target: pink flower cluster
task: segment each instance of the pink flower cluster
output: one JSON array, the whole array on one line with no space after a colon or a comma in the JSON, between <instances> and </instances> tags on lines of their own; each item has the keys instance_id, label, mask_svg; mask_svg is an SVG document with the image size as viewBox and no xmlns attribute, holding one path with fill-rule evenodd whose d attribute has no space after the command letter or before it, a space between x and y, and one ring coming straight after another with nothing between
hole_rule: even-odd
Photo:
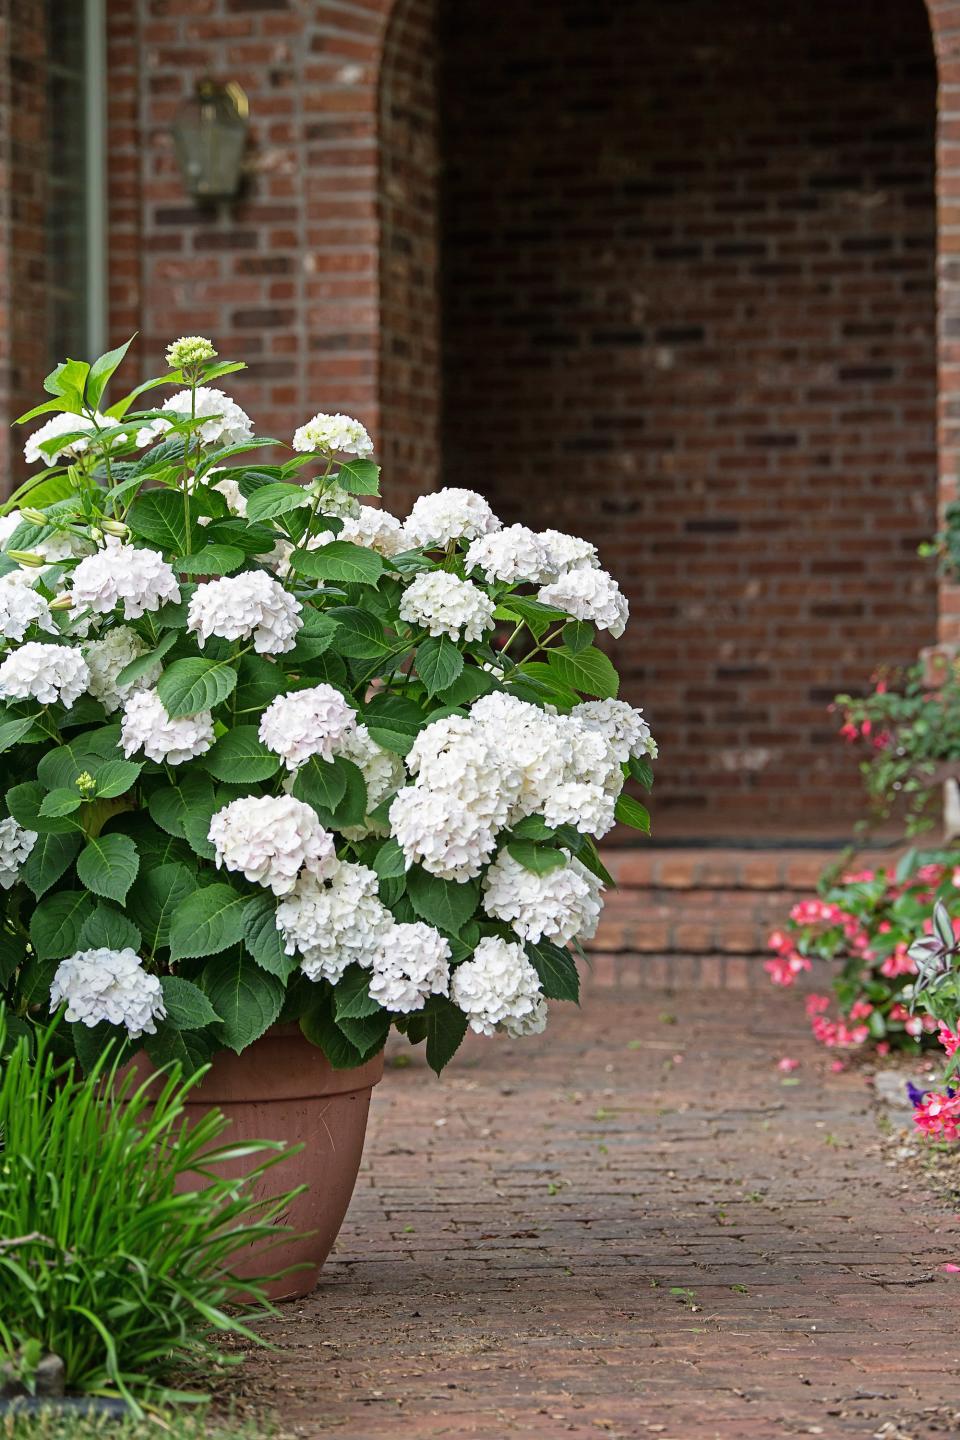
<instances>
[{"instance_id":1,"label":"pink flower cluster","mask_svg":"<svg viewBox=\"0 0 960 1440\"><path fill-rule=\"evenodd\" d=\"M953 1142L960 1139L960 1094L951 1096L931 1091L914 1110L914 1120L919 1129L930 1138Z\"/></svg>"},{"instance_id":2,"label":"pink flower cluster","mask_svg":"<svg viewBox=\"0 0 960 1440\"><path fill-rule=\"evenodd\" d=\"M862 1023L849 1026L842 1020L836 1021L828 1019L825 1013L831 1003L828 995L811 994L806 999L805 1006L814 1037L827 1048L855 1048L863 1044L869 1036L869 1027ZM860 1019L871 1013L873 1007L865 1002L854 1007L861 1012L855 1018L851 1010L851 1018Z\"/></svg>"}]
</instances>

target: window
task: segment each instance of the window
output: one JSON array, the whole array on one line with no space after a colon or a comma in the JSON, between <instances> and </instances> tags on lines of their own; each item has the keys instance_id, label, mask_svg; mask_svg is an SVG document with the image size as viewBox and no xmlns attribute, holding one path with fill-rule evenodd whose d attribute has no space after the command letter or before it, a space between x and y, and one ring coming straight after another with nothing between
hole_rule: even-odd
<instances>
[{"instance_id":1,"label":"window","mask_svg":"<svg viewBox=\"0 0 960 1440\"><path fill-rule=\"evenodd\" d=\"M104 0L46 0L47 62L47 202L46 235L48 267L47 346L51 364L68 357L92 359L105 348L106 273L105 114L105 33Z\"/></svg>"}]
</instances>

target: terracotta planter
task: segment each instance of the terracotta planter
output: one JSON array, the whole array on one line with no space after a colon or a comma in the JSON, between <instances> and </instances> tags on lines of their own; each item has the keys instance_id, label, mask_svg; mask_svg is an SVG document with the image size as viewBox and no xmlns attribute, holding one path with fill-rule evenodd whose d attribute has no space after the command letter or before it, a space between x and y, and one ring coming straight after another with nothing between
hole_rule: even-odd
<instances>
[{"instance_id":1,"label":"terracotta planter","mask_svg":"<svg viewBox=\"0 0 960 1440\"><path fill-rule=\"evenodd\" d=\"M186 1108L198 1116L215 1106L231 1121L221 1144L265 1139L303 1145L303 1150L269 1171L257 1192L265 1198L306 1183L308 1191L296 1199L281 1218L297 1232L312 1232L307 1238L276 1246L236 1264L238 1275L254 1275L304 1263L308 1266L279 1281L269 1292L273 1300L301 1298L315 1287L323 1264L337 1237L354 1189L362 1153L372 1087L383 1077L383 1053L354 1070L334 1070L318 1048L307 1042L296 1025L276 1027L238 1056L228 1051L218 1053ZM239 1161L224 1168L224 1173L243 1175L250 1162ZM137 1059L138 1067L148 1060L142 1053Z\"/></svg>"}]
</instances>

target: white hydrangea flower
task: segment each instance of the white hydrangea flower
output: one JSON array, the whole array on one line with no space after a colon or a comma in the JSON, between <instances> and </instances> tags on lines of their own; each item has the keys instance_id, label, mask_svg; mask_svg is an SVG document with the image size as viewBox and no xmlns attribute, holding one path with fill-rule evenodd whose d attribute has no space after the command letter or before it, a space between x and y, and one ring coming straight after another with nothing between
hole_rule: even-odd
<instances>
[{"instance_id":1,"label":"white hydrangea flower","mask_svg":"<svg viewBox=\"0 0 960 1440\"><path fill-rule=\"evenodd\" d=\"M575 938L583 940L592 938L596 930L602 907L602 883L565 850L566 863L545 874L535 874L525 868L504 848L489 869L483 881L483 907L488 916L508 923L523 940L535 943L545 938L562 945Z\"/></svg>"},{"instance_id":2,"label":"white hydrangea flower","mask_svg":"<svg viewBox=\"0 0 960 1440\"><path fill-rule=\"evenodd\" d=\"M238 482L233 477L228 476L213 483L210 488L216 491L225 499L228 509L232 515L243 518L247 513L247 500L241 492ZM208 472L207 478L218 471L220 467L214 467L214 469Z\"/></svg>"},{"instance_id":3,"label":"white hydrangea flower","mask_svg":"<svg viewBox=\"0 0 960 1440\"><path fill-rule=\"evenodd\" d=\"M21 643L29 626L33 624L50 633L56 633L57 628L45 598L32 588L33 576L29 571L12 571L0 578L0 635L9 640Z\"/></svg>"},{"instance_id":4,"label":"white hydrangea flower","mask_svg":"<svg viewBox=\"0 0 960 1440\"><path fill-rule=\"evenodd\" d=\"M18 880L21 868L29 857L38 838L37 833L23 828L10 816L0 821L0 887L7 890Z\"/></svg>"},{"instance_id":5,"label":"white hydrangea flower","mask_svg":"<svg viewBox=\"0 0 960 1440\"><path fill-rule=\"evenodd\" d=\"M385 1009L394 1013L409 1013L422 1009L428 997L435 994L447 996L449 989L449 963L451 955L449 943L435 928L421 922L395 924L389 929L373 962L373 973L369 983L369 995Z\"/></svg>"},{"instance_id":6,"label":"white hydrangea flower","mask_svg":"<svg viewBox=\"0 0 960 1440\"><path fill-rule=\"evenodd\" d=\"M579 723L603 736L611 750L618 764L625 764L630 758L657 757L658 748L641 710L617 699L586 701L579 705L573 713Z\"/></svg>"},{"instance_id":7,"label":"white hydrangea flower","mask_svg":"<svg viewBox=\"0 0 960 1440\"><path fill-rule=\"evenodd\" d=\"M391 803L389 814L391 832L403 850L407 866L419 863L430 873L441 878L460 882L476 877L495 849L497 832L489 822L474 812L453 792L416 785L401 789Z\"/></svg>"},{"instance_id":8,"label":"white hydrangea flower","mask_svg":"<svg viewBox=\"0 0 960 1440\"><path fill-rule=\"evenodd\" d=\"M201 648L213 634L229 641L253 637L256 653L277 654L293 650L302 622L302 605L272 577L261 571L251 571L232 577L226 577L200 584L191 598L188 610L188 630L197 634Z\"/></svg>"},{"instance_id":9,"label":"white hydrangea flower","mask_svg":"<svg viewBox=\"0 0 960 1440\"><path fill-rule=\"evenodd\" d=\"M125 698L120 744L128 758L142 749L147 757L157 763L181 764L204 753L212 746L215 736L211 711L200 711L192 715L170 718L156 689L136 690Z\"/></svg>"},{"instance_id":10,"label":"white hydrangea flower","mask_svg":"<svg viewBox=\"0 0 960 1440\"><path fill-rule=\"evenodd\" d=\"M605 570L585 568L567 571L555 581L541 588L537 598L544 604L552 605L579 620L591 622L601 629L608 630L615 639L624 633L629 615L628 603L616 582Z\"/></svg>"},{"instance_id":11,"label":"white hydrangea flower","mask_svg":"<svg viewBox=\"0 0 960 1440\"><path fill-rule=\"evenodd\" d=\"M596 546L581 538L552 529L548 529L538 533L537 538L545 553L543 580L547 582L555 580L570 570L588 568L599 568L599 560Z\"/></svg>"},{"instance_id":12,"label":"white hydrangea flower","mask_svg":"<svg viewBox=\"0 0 960 1440\"><path fill-rule=\"evenodd\" d=\"M416 500L404 525L405 542L410 548L444 547L451 542L462 539L471 540L500 529L502 523L493 513L486 499L478 493L464 488L450 487L422 495Z\"/></svg>"},{"instance_id":13,"label":"white hydrangea flower","mask_svg":"<svg viewBox=\"0 0 960 1440\"><path fill-rule=\"evenodd\" d=\"M132 628L121 625L107 631L103 637L92 641L83 648L90 674L88 686L89 693L99 700L109 714L121 707L127 697L135 691L149 689L155 685L162 671L162 663L158 661L144 674L132 682L118 685L117 676L128 664L148 652L148 647Z\"/></svg>"},{"instance_id":14,"label":"white hydrangea flower","mask_svg":"<svg viewBox=\"0 0 960 1440\"><path fill-rule=\"evenodd\" d=\"M465 561L467 572L479 567L489 580L499 580L511 584L520 582L541 583L547 578L548 556L539 536L526 526L515 524L475 539L468 548Z\"/></svg>"},{"instance_id":15,"label":"white hydrangea flower","mask_svg":"<svg viewBox=\"0 0 960 1440\"><path fill-rule=\"evenodd\" d=\"M88 608L99 614L109 613L122 601L124 620L139 619L147 611L154 612L167 601L180 602L180 590L174 572L160 552L155 549L128 544L108 535L103 549L79 562L73 574L70 587L76 611Z\"/></svg>"},{"instance_id":16,"label":"white hydrangea flower","mask_svg":"<svg viewBox=\"0 0 960 1440\"><path fill-rule=\"evenodd\" d=\"M318 512L330 518L355 519L359 517L362 508L359 500L334 481L328 481L324 484L318 507Z\"/></svg>"},{"instance_id":17,"label":"white hydrangea flower","mask_svg":"<svg viewBox=\"0 0 960 1440\"><path fill-rule=\"evenodd\" d=\"M271 889L278 897L292 892L301 870L319 878L329 874L336 862L332 836L324 829L312 807L288 795L255 797L240 797L213 814L207 837L215 848L217 866L242 873L248 881Z\"/></svg>"},{"instance_id":18,"label":"white hydrangea flower","mask_svg":"<svg viewBox=\"0 0 960 1440\"><path fill-rule=\"evenodd\" d=\"M66 1020L72 1023L79 1022L91 1028L103 1021L125 1028L130 1039L156 1032L155 1020L165 1018L166 1012L159 978L145 971L136 952L130 948L119 950L98 948L77 952L60 962L51 985L50 1000L51 1012L66 1002Z\"/></svg>"},{"instance_id":19,"label":"white hydrangea flower","mask_svg":"<svg viewBox=\"0 0 960 1440\"><path fill-rule=\"evenodd\" d=\"M403 594L399 609L400 618L412 624L421 626L434 636L446 634L454 640L462 636L468 641L479 640L486 631L494 627L494 603L487 594L471 582L461 580L449 573L437 570L418 574Z\"/></svg>"},{"instance_id":20,"label":"white hydrangea flower","mask_svg":"<svg viewBox=\"0 0 960 1440\"><path fill-rule=\"evenodd\" d=\"M362 423L342 413L331 414L319 413L295 431L292 446L295 451L331 455L336 453L351 454L364 458L373 453L373 442Z\"/></svg>"},{"instance_id":21,"label":"white hydrangea flower","mask_svg":"<svg viewBox=\"0 0 960 1440\"><path fill-rule=\"evenodd\" d=\"M195 403L192 411L191 389L185 389L168 398L160 409L181 419L208 417L200 427L191 433L205 446L228 446L245 443L253 438L254 429L252 421L239 405L219 389L199 386L195 392ZM171 422L159 417L145 424L136 434L136 446L141 447L150 445L172 430Z\"/></svg>"},{"instance_id":22,"label":"white hydrangea flower","mask_svg":"<svg viewBox=\"0 0 960 1440\"><path fill-rule=\"evenodd\" d=\"M319 756L326 761L331 760L338 745L355 726L356 712L339 690L328 684L319 684L313 687L281 695L274 699L264 712L260 722L258 734L262 743L283 759L288 769L294 771L312 756Z\"/></svg>"},{"instance_id":23,"label":"white hydrangea flower","mask_svg":"<svg viewBox=\"0 0 960 1440\"><path fill-rule=\"evenodd\" d=\"M22 522L22 517L20 509L16 508L0 517L0 548L5 548L11 537Z\"/></svg>"},{"instance_id":24,"label":"white hydrangea flower","mask_svg":"<svg viewBox=\"0 0 960 1440\"><path fill-rule=\"evenodd\" d=\"M46 563L44 567L38 570L34 570L33 574L45 574L47 568L63 561L91 556L97 553L97 545L84 537L67 530L59 530L33 543L30 550L41 556ZM66 583L62 580L60 588Z\"/></svg>"},{"instance_id":25,"label":"white hydrangea flower","mask_svg":"<svg viewBox=\"0 0 960 1440\"><path fill-rule=\"evenodd\" d=\"M66 444L43 450L41 446L48 445L59 437L83 431L93 434L98 426L102 429L113 428L117 422L97 412L95 421L88 416L69 413L56 414L28 437L24 449L24 458L27 464L33 464L39 461L48 466L52 465L62 456L73 460L89 448L90 441L82 436Z\"/></svg>"},{"instance_id":26,"label":"white hydrangea flower","mask_svg":"<svg viewBox=\"0 0 960 1440\"><path fill-rule=\"evenodd\" d=\"M364 777L367 793L368 809L372 810L390 793L405 783L404 761L401 757L377 744L371 737L366 725L357 725L344 734L336 747L336 753L357 765Z\"/></svg>"},{"instance_id":27,"label":"white hydrangea flower","mask_svg":"<svg viewBox=\"0 0 960 1440\"><path fill-rule=\"evenodd\" d=\"M184 336L171 343L166 350L166 358L168 366L173 369L181 369L185 367L192 367L214 359L218 353L209 339L199 336Z\"/></svg>"},{"instance_id":28,"label":"white hydrangea flower","mask_svg":"<svg viewBox=\"0 0 960 1440\"><path fill-rule=\"evenodd\" d=\"M89 682L89 670L80 650L67 645L28 642L9 654L0 665L0 696L9 700L35 698L43 704L61 703L69 709L87 689Z\"/></svg>"},{"instance_id":29,"label":"white hydrangea flower","mask_svg":"<svg viewBox=\"0 0 960 1440\"><path fill-rule=\"evenodd\" d=\"M532 1033L531 1025L544 1026L543 1001L539 978L520 945L494 937L480 940L471 958L453 969L450 986L450 997L468 1018L471 1029L476 1033L491 1036L499 1027L513 1034Z\"/></svg>"},{"instance_id":30,"label":"white hydrangea flower","mask_svg":"<svg viewBox=\"0 0 960 1440\"><path fill-rule=\"evenodd\" d=\"M300 954L302 971L313 981L326 980L336 984L352 962L370 969L378 957L385 936L393 925L392 916L379 899L377 875L366 867L346 862L337 862L327 883L312 874L301 875L295 887L278 906L276 920L287 955Z\"/></svg>"},{"instance_id":31,"label":"white hydrangea flower","mask_svg":"<svg viewBox=\"0 0 960 1440\"><path fill-rule=\"evenodd\" d=\"M404 537L403 528L398 518L386 511L368 505L359 507L359 515L345 518L342 531L335 538L366 547L387 558L397 555L404 547Z\"/></svg>"}]
</instances>

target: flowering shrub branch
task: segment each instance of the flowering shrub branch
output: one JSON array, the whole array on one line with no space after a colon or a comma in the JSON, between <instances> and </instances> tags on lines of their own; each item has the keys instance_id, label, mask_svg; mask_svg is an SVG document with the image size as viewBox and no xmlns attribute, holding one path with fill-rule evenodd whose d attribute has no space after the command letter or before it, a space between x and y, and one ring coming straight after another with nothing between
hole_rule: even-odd
<instances>
[{"instance_id":1,"label":"flowering shrub branch","mask_svg":"<svg viewBox=\"0 0 960 1440\"><path fill-rule=\"evenodd\" d=\"M64 1004L78 1054L89 1065L118 1026L160 1063L176 1057L192 1070L224 1046L240 1052L275 1023L296 1021L337 1067L358 1065L381 1048L391 1024L427 1046L427 1060L439 1072L467 1032L530 1034L544 1028L547 1000L578 998L577 964L567 947L594 933L607 876L595 844L618 821L646 831L646 809L623 790L629 776L649 788L655 746L641 714L617 699L618 677L595 633L623 634L627 603L588 542L557 532L502 526L482 495L455 488L419 497L405 522L368 503L380 490L366 430L347 416L319 414L295 431L292 455L270 464L242 459L248 452L281 451L214 382L243 367L218 361L210 341L187 336L168 350L169 371L101 411L105 388L128 350L123 345L91 365L69 360L45 380L49 398L21 420L50 416L27 440L26 456L47 466L23 485L0 523L0 760L6 816L0 822L0 883L7 892L0 956L0 988L22 1026L40 1009ZM134 408L160 385L175 391L155 409Z\"/></svg>"}]
</instances>

